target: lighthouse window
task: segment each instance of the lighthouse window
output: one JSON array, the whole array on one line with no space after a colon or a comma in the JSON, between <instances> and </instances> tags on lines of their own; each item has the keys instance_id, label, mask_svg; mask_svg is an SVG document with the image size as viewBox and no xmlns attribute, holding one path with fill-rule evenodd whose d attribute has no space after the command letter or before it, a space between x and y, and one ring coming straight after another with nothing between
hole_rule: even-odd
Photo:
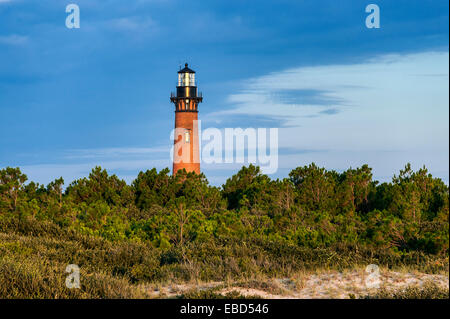
<instances>
[{"instance_id":1,"label":"lighthouse window","mask_svg":"<svg viewBox=\"0 0 450 319\"><path fill-rule=\"evenodd\" d=\"M189 73L184 73L183 76L183 86L189 86Z\"/></svg>"},{"instance_id":2,"label":"lighthouse window","mask_svg":"<svg viewBox=\"0 0 450 319\"><path fill-rule=\"evenodd\" d=\"M185 141L186 143L190 143L190 133L189 132L185 132Z\"/></svg>"}]
</instances>

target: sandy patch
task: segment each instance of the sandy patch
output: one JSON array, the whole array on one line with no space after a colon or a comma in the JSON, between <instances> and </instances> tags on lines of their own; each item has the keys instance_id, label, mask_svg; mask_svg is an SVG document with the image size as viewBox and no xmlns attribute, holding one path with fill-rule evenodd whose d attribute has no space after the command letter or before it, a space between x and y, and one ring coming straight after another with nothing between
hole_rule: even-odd
<instances>
[{"instance_id":1,"label":"sandy patch","mask_svg":"<svg viewBox=\"0 0 450 319\"><path fill-rule=\"evenodd\" d=\"M334 271L311 274L303 274L289 278L280 278L268 279L267 282L255 284L255 281L244 283L231 283L225 285L224 282L196 283L175 284L153 288L152 294L155 298L160 297L172 298L194 289L203 290L214 288L221 286L226 288L218 288L216 292L224 295L231 292L237 292L244 296L256 296L267 299L321 299L319 298L348 299L351 293L357 297L375 292L379 288L383 288L389 290L396 290L412 286L422 286L429 282L448 289L449 285L449 278L448 274L430 274L405 272L381 271L377 277L370 276L363 270L353 270L355 271L340 272Z\"/></svg>"}]
</instances>

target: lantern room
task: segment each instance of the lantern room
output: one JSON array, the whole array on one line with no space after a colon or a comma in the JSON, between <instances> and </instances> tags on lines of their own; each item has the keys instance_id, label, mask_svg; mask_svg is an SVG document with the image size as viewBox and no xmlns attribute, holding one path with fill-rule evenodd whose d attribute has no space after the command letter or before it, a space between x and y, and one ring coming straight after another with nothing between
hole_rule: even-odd
<instances>
[{"instance_id":1,"label":"lantern room","mask_svg":"<svg viewBox=\"0 0 450 319\"><path fill-rule=\"evenodd\" d=\"M194 87L196 86L195 81L195 71L194 71L189 68L187 62L182 70L178 71L178 87L185 87L189 86Z\"/></svg>"},{"instance_id":2,"label":"lantern room","mask_svg":"<svg viewBox=\"0 0 450 319\"><path fill-rule=\"evenodd\" d=\"M184 68L178 71L178 81L176 89L176 94L172 93L171 96L171 101L176 105L176 111L198 112L198 103L202 102L202 95L198 94L198 90L196 84L195 71L189 68L187 62Z\"/></svg>"}]
</instances>

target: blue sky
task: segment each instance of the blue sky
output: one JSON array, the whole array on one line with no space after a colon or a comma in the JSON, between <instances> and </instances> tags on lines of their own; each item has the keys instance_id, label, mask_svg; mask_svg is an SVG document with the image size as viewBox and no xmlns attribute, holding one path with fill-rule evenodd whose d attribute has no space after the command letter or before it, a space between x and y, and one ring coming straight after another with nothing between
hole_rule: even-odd
<instances>
[{"instance_id":1,"label":"blue sky","mask_svg":"<svg viewBox=\"0 0 450 319\"><path fill-rule=\"evenodd\" d=\"M314 162L330 169L342 170L367 163L374 168L375 179L386 181L409 161L416 168L426 165L430 172L449 183L449 94L448 89L449 3L443 0L396 0L346 1L324 0L270 1L94 0L62 1L0 0L0 167L20 166L31 179L45 184L61 175L68 182L88 174L94 166L100 165L130 182L141 169L170 167L170 134L174 121L173 107L169 101L170 92L175 90L178 67L186 62L197 72L198 85L204 96L199 115L203 127L279 127L279 170L271 177L286 177L291 169ZM221 185L240 165L203 165L203 170L212 184ZM365 8L370 2L379 5L381 13L381 29L367 29ZM79 5L81 13L81 29L67 29L65 6L70 3Z\"/></svg>"}]
</instances>

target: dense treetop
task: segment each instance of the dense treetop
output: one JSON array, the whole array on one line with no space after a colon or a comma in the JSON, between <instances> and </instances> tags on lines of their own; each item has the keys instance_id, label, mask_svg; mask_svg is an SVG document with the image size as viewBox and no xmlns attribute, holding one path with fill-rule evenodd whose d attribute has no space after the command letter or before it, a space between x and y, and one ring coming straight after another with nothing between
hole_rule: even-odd
<instances>
[{"instance_id":1,"label":"dense treetop","mask_svg":"<svg viewBox=\"0 0 450 319\"><path fill-rule=\"evenodd\" d=\"M343 172L330 171L312 164L291 170L288 178L274 180L261 173L259 168L252 165L243 168L236 174L229 178L221 188L210 186L205 176L183 171L175 176L170 175L169 168L158 171L154 169L141 172L130 185L99 167L94 168L88 177L76 180L64 188L64 180L60 177L46 186L27 181L27 177L17 168L8 167L0 170L0 220L25 220L47 221L68 229L105 238L112 241L137 241L163 249L185 245L191 242L212 242L229 238L243 240L256 239L283 244L315 248L332 246L338 243L370 248L385 249L397 254L413 251L420 251L429 254L448 254L449 236L448 220L449 216L449 188L441 179L432 177L424 167L414 172L409 164L387 183L380 183L372 179L372 169L366 165L359 168L351 168Z\"/></svg>"}]
</instances>

